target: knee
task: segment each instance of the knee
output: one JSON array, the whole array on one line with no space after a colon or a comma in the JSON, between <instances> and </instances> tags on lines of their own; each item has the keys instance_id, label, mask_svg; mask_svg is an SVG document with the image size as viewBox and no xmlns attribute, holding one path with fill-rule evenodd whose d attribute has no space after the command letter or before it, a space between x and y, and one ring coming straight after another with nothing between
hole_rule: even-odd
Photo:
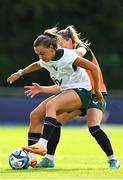
<instances>
[{"instance_id":1,"label":"knee","mask_svg":"<svg viewBox=\"0 0 123 180\"><path fill-rule=\"evenodd\" d=\"M41 123L41 117L40 119L35 111L32 111L30 114L30 123L33 124L37 124Z\"/></svg>"},{"instance_id":2,"label":"knee","mask_svg":"<svg viewBox=\"0 0 123 180\"><path fill-rule=\"evenodd\" d=\"M46 107L46 111L51 110L56 110L55 104L52 100L48 102L47 101Z\"/></svg>"},{"instance_id":3,"label":"knee","mask_svg":"<svg viewBox=\"0 0 123 180\"><path fill-rule=\"evenodd\" d=\"M30 120L31 120L35 119L37 115L36 115L35 111L32 111L30 114Z\"/></svg>"}]
</instances>

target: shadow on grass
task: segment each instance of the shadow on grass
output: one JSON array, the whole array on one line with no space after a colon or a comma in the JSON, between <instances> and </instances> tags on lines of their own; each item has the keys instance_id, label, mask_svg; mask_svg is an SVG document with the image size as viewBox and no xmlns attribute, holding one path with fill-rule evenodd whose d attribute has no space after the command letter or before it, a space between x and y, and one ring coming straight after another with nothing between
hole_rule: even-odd
<instances>
[{"instance_id":1,"label":"shadow on grass","mask_svg":"<svg viewBox=\"0 0 123 180\"><path fill-rule=\"evenodd\" d=\"M68 168L56 168L52 169L46 168L28 168L30 169L19 170L5 169L1 170L0 174L1 172L1 174L6 173L10 174L10 173L14 174L15 173L21 173L19 172L23 173L27 173L26 174L31 172L31 173L35 172L33 173L38 172L42 172L40 171L45 172L64 172L73 171L71 172L78 171L88 171L86 172L90 171L99 170L97 171L102 170L100 171L104 170L107 170L107 168L72 168L74 169Z\"/></svg>"}]
</instances>

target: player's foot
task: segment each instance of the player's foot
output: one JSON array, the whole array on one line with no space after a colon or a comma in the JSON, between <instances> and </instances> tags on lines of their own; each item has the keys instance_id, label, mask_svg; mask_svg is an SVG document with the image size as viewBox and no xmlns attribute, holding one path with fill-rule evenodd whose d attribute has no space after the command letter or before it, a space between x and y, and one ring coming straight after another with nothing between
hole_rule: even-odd
<instances>
[{"instance_id":1,"label":"player's foot","mask_svg":"<svg viewBox=\"0 0 123 180\"><path fill-rule=\"evenodd\" d=\"M32 168L36 167L37 165L37 159L35 158L31 158L30 165Z\"/></svg>"},{"instance_id":2,"label":"player's foot","mask_svg":"<svg viewBox=\"0 0 123 180\"><path fill-rule=\"evenodd\" d=\"M52 160L47 159L49 158L43 157L45 158L41 158L43 159L38 163L36 167L39 168L52 168L56 165L54 165L54 161Z\"/></svg>"},{"instance_id":3,"label":"player's foot","mask_svg":"<svg viewBox=\"0 0 123 180\"><path fill-rule=\"evenodd\" d=\"M120 164L118 160L110 160L108 161L109 165L109 168L112 169L118 169L120 166Z\"/></svg>"},{"instance_id":4,"label":"player's foot","mask_svg":"<svg viewBox=\"0 0 123 180\"><path fill-rule=\"evenodd\" d=\"M34 144L34 145L22 147L22 149L32 153L37 154L44 156L47 152L47 150L43 148L43 147L38 144Z\"/></svg>"}]
</instances>

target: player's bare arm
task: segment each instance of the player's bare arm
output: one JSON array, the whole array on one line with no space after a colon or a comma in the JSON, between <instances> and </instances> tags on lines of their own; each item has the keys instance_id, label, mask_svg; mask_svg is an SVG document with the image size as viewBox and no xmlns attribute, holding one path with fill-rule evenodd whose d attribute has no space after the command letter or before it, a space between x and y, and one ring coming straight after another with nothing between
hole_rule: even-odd
<instances>
[{"instance_id":1,"label":"player's bare arm","mask_svg":"<svg viewBox=\"0 0 123 180\"><path fill-rule=\"evenodd\" d=\"M7 78L7 82L11 84L15 81L19 79L20 77L20 76L30 73L34 71L36 71L40 69L41 69L41 67L38 62L38 61L31 64L23 69L21 69L16 72L12 74Z\"/></svg>"},{"instance_id":2,"label":"player's bare arm","mask_svg":"<svg viewBox=\"0 0 123 180\"><path fill-rule=\"evenodd\" d=\"M32 98L36 95L40 93L53 94L55 94L61 92L61 90L59 86L58 85L46 86L40 86L40 85L36 83L32 83L32 86L24 86L25 89L27 89L25 92L26 95L31 97Z\"/></svg>"}]
</instances>

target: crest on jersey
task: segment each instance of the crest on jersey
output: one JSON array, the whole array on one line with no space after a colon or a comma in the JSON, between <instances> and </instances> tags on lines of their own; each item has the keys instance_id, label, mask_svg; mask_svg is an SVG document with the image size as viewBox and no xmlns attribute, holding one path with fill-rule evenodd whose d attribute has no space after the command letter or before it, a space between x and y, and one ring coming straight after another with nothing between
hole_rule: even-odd
<instances>
[{"instance_id":1,"label":"crest on jersey","mask_svg":"<svg viewBox=\"0 0 123 180\"><path fill-rule=\"evenodd\" d=\"M53 65L52 64L52 68L56 71L58 71L58 67L57 67Z\"/></svg>"}]
</instances>

